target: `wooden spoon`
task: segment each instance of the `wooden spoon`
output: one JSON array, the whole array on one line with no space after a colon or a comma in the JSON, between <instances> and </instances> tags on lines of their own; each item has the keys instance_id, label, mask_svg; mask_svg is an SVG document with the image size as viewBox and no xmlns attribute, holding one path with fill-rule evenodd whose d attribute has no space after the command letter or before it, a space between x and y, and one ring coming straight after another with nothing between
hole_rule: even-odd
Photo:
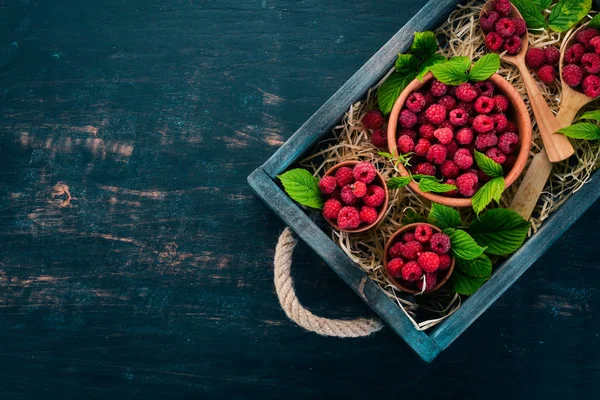
<instances>
[{"instance_id":1,"label":"wooden spoon","mask_svg":"<svg viewBox=\"0 0 600 400\"><path fill-rule=\"evenodd\" d=\"M545 150L541 150L533 159L511 203L510 207L517 212L524 218L528 220L533 212L552 170L552 163L549 159ZM556 117L561 128L571 125L580 109L595 99L591 98L567 85L562 78L562 73L564 58L566 51L571 45L579 30L586 28L586 24L573 33L571 37L562 44L560 62L560 73L563 92L560 111Z\"/></svg>"},{"instance_id":2,"label":"wooden spoon","mask_svg":"<svg viewBox=\"0 0 600 400\"><path fill-rule=\"evenodd\" d=\"M506 54L501 56L504 61L517 67L525 84L529 98L542 138L548 158L551 162L558 162L568 158L574 154L574 149L568 139L568 138L561 134L555 134L560 128L558 121L548 106L543 96L529 70L525 63L525 58L528 48L528 35L526 32L522 39L522 46L520 52L515 55L510 55ZM483 7L480 14L480 18L485 14L493 9L493 0L489 0ZM513 4L510 18L522 18L521 14Z\"/></svg>"}]
</instances>

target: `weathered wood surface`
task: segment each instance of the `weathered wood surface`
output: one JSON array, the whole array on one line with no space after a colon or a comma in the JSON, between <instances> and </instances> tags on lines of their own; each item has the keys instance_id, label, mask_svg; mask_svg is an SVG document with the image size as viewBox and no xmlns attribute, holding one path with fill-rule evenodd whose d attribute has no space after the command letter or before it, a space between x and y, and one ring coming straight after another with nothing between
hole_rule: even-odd
<instances>
[{"instance_id":1,"label":"weathered wood surface","mask_svg":"<svg viewBox=\"0 0 600 400\"><path fill-rule=\"evenodd\" d=\"M0 355L0 396L4 399L66 398L266 398L387 395L392 391L425 398L454 392L466 398L505 398L515 393L537 397L592 398L600 396L600 296L597 253L600 206L595 206L460 338L431 365L425 365L388 329L366 340L323 339L294 327L280 310L272 288L271 263L275 241L283 225L252 193L245 179L423 5L425 1L340 2L294 1L113 1L109 2L42 1L0 1L0 157ZM339 317L371 314L366 305L315 255L300 244L294 266L298 294L306 305L321 315Z\"/></svg>"}]
</instances>

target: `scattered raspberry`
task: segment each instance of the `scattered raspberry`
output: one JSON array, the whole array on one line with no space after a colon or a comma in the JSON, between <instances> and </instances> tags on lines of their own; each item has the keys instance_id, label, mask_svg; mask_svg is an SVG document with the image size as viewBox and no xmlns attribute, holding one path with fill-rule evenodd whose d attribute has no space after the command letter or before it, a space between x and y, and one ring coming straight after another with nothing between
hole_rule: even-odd
<instances>
[{"instance_id":1,"label":"scattered raspberry","mask_svg":"<svg viewBox=\"0 0 600 400\"><path fill-rule=\"evenodd\" d=\"M470 172L462 175L457 178L457 187L460 194L466 197L471 197L477 192L478 186L478 177L476 173Z\"/></svg>"},{"instance_id":2,"label":"scattered raspberry","mask_svg":"<svg viewBox=\"0 0 600 400\"><path fill-rule=\"evenodd\" d=\"M559 63L560 59L560 51L556 48L551 46L544 49L547 64L553 66L555 66Z\"/></svg>"},{"instance_id":3,"label":"scattered raspberry","mask_svg":"<svg viewBox=\"0 0 600 400\"><path fill-rule=\"evenodd\" d=\"M405 110L402 110L399 116L399 125L405 128L411 128L417 124L417 118L416 114L411 111L407 109L403 109Z\"/></svg>"},{"instance_id":4,"label":"scattered raspberry","mask_svg":"<svg viewBox=\"0 0 600 400\"><path fill-rule=\"evenodd\" d=\"M389 256L393 258L396 258L401 256L404 250L404 243L398 242L393 245L388 251Z\"/></svg>"},{"instance_id":5,"label":"scattered raspberry","mask_svg":"<svg viewBox=\"0 0 600 400\"><path fill-rule=\"evenodd\" d=\"M356 208L347 206L342 208L338 214L337 223L340 229L345 230L350 230L355 229L359 226L361 222L358 210Z\"/></svg>"},{"instance_id":6,"label":"scattered raspberry","mask_svg":"<svg viewBox=\"0 0 600 400\"><path fill-rule=\"evenodd\" d=\"M436 167L429 163L423 163L416 165L416 166L413 170L413 174L435 176L436 172Z\"/></svg>"},{"instance_id":7,"label":"scattered raspberry","mask_svg":"<svg viewBox=\"0 0 600 400\"><path fill-rule=\"evenodd\" d=\"M556 79L557 75L556 68L550 65L544 65L544 66L540 68L537 72L537 74L539 78L544 84L549 85L554 83Z\"/></svg>"},{"instance_id":8,"label":"scattered raspberry","mask_svg":"<svg viewBox=\"0 0 600 400\"><path fill-rule=\"evenodd\" d=\"M422 111L425 107L426 102L424 97L421 93L415 92L410 95L407 99L406 104L408 109L414 113L418 113Z\"/></svg>"},{"instance_id":9,"label":"scattered raspberry","mask_svg":"<svg viewBox=\"0 0 600 400\"><path fill-rule=\"evenodd\" d=\"M456 108L457 104L457 102L455 98L449 95L448 95L441 97L437 104L439 104L445 107L447 111L450 111Z\"/></svg>"},{"instance_id":10,"label":"scattered raspberry","mask_svg":"<svg viewBox=\"0 0 600 400\"><path fill-rule=\"evenodd\" d=\"M510 37L514 35L515 35L515 25L512 19L508 18L502 18L496 23L495 28L496 32L503 37Z\"/></svg>"},{"instance_id":11,"label":"scattered raspberry","mask_svg":"<svg viewBox=\"0 0 600 400\"><path fill-rule=\"evenodd\" d=\"M450 239L446 234L442 233L435 233L432 237L430 241L431 250L438 254L444 254L449 251L451 247L451 243Z\"/></svg>"},{"instance_id":12,"label":"scattered raspberry","mask_svg":"<svg viewBox=\"0 0 600 400\"><path fill-rule=\"evenodd\" d=\"M492 97L494 94L495 88L493 83L489 81L482 81L484 82L479 82L475 83L475 87L479 94L479 95L483 96Z\"/></svg>"},{"instance_id":13,"label":"scattered raspberry","mask_svg":"<svg viewBox=\"0 0 600 400\"><path fill-rule=\"evenodd\" d=\"M460 130L459 130L457 134L456 135L456 139L459 145L466 145L470 144L473 140L474 138L474 134L471 128L464 128Z\"/></svg>"},{"instance_id":14,"label":"scattered raspberry","mask_svg":"<svg viewBox=\"0 0 600 400\"><path fill-rule=\"evenodd\" d=\"M484 133L492 131L494 128L494 121L488 116L484 115L480 115L475 118L475 119L473 123L473 129L478 132L480 133Z\"/></svg>"},{"instance_id":15,"label":"scattered raspberry","mask_svg":"<svg viewBox=\"0 0 600 400\"><path fill-rule=\"evenodd\" d=\"M383 188L379 186L373 185L367 186L367 192L365 196L363 196L363 203L368 206L373 207L378 207L384 202L385 198L385 192Z\"/></svg>"},{"instance_id":16,"label":"scattered raspberry","mask_svg":"<svg viewBox=\"0 0 600 400\"><path fill-rule=\"evenodd\" d=\"M428 120L432 123L438 125L442 123L445 119L447 114L446 108L444 106L437 104L432 104L426 111L426 115Z\"/></svg>"},{"instance_id":17,"label":"scattered raspberry","mask_svg":"<svg viewBox=\"0 0 600 400\"><path fill-rule=\"evenodd\" d=\"M568 64L576 64L580 63L583 56L586 52L586 47L578 42L567 49L565 53L564 61Z\"/></svg>"},{"instance_id":18,"label":"scattered raspberry","mask_svg":"<svg viewBox=\"0 0 600 400\"><path fill-rule=\"evenodd\" d=\"M452 159L454 156L459 147L455 140L450 142L451 143L446 144L447 156L448 159Z\"/></svg>"},{"instance_id":19,"label":"scattered raspberry","mask_svg":"<svg viewBox=\"0 0 600 400\"><path fill-rule=\"evenodd\" d=\"M506 115L502 114L493 114L489 116L492 118L494 122L494 129L498 132L505 132L508 126L508 121Z\"/></svg>"},{"instance_id":20,"label":"scattered raspberry","mask_svg":"<svg viewBox=\"0 0 600 400\"><path fill-rule=\"evenodd\" d=\"M545 50L538 48L531 48L527 51L525 59L527 64L529 68L536 69L541 67L547 63Z\"/></svg>"},{"instance_id":21,"label":"scattered raspberry","mask_svg":"<svg viewBox=\"0 0 600 400\"><path fill-rule=\"evenodd\" d=\"M507 97L499 94L494 96L495 107L497 112L502 113L503 113L507 111L509 107L509 101Z\"/></svg>"},{"instance_id":22,"label":"scattered raspberry","mask_svg":"<svg viewBox=\"0 0 600 400\"><path fill-rule=\"evenodd\" d=\"M329 219L334 220L338 218L338 215L343 206L342 205L338 200L334 199L330 199L325 202L323 210L323 216L327 219Z\"/></svg>"},{"instance_id":23,"label":"scattered raspberry","mask_svg":"<svg viewBox=\"0 0 600 400\"><path fill-rule=\"evenodd\" d=\"M508 54L513 55L518 54L520 51L522 47L522 41L520 37L515 35L505 38L504 42L503 49L507 51Z\"/></svg>"},{"instance_id":24,"label":"scattered raspberry","mask_svg":"<svg viewBox=\"0 0 600 400\"><path fill-rule=\"evenodd\" d=\"M383 115L380 111L376 110L371 110L366 113L363 117L362 122L364 128L369 129L377 129L382 127L384 123L384 119Z\"/></svg>"},{"instance_id":25,"label":"scattered raspberry","mask_svg":"<svg viewBox=\"0 0 600 400\"><path fill-rule=\"evenodd\" d=\"M474 115L475 113L474 103L472 102L462 102L458 104L457 107L458 108L462 109L470 116Z\"/></svg>"},{"instance_id":26,"label":"scattered raspberry","mask_svg":"<svg viewBox=\"0 0 600 400\"><path fill-rule=\"evenodd\" d=\"M514 152L515 148L519 141L519 137L514 133L508 132L501 135L498 142L498 149L506 155L512 154Z\"/></svg>"},{"instance_id":27,"label":"scattered raspberry","mask_svg":"<svg viewBox=\"0 0 600 400\"><path fill-rule=\"evenodd\" d=\"M581 68L577 65L573 64L570 64L563 67L563 71L562 76L564 80L569 86L573 87L577 87L581 82L583 78L583 72Z\"/></svg>"},{"instance_id":28,"label":"scattered raspberry","mask_svg":"<svg viewBox=\"0 0 600 400\"><path fill-rule=\"evenodd\" d=\"M493 147L497 145L498 141L498 137L493 133L484 133L486 134L482 134L478 135L475 141L475 148L479 151L483 151L491 147Z\"/></svg>"},{"instance_id":29,"label":"scattered raspberry","mask_svg":"<svg viewBox=\"0 0 600 400\"><path fill-rule=\"evenodd\" d=\"M480 23L482 30L486 33L490 32L494 30L496 24L500 18L500 15L495 11L489 11L491 12L483 13L480 18Z\"/></svg>"},{"instance_id":30,"label":"scattered raspberry","mask_svg":"<svg viewBox=\"0 0 600 400\"><path fill-rule=\"evenodd\" d=\"M492 51L498 51L502 48L504 44L504 40L501 35L495 32L491 32L486 35L485 40L486 47L487 47Z\"/></svg>"},{"instance_id":31,"label":"scattered raspberry","mask_svg":"<svg viewBox=\"0 0 600 400\"><path fill-rule=\"evenodd\" d=\"M367 189L367 187L365 183L360 181L357 181L350 185L351 190L352 188L352 193L358 198L359 198L363 197L366 193Z\"/></svg>"},{"instance_id":32,"label":"scattered raspberry","mask_svg":"<svg viewBox=\"0 0 600 400\"><path fill-rule=\"evenodd\" d=\"M458 166L455 161L449 160L445 160L442 164L440 168L441 175L447 178L455 178L459 175L460 171L459 167Z\"/></svg>"},{"instance_id":33,"label":"scattered raspberry","mask_svg":"<svg viewBox=\"0 0 600 400\"><path fill-rule=\"evenodd\" d=\"M415 144L414 139L407 135L404 135L399 137L397 144L399 150L401 154L406 154L412 152L415 146Z\"/></svg>"},{"instance_id":34,"label":"scattered raspberry","mask_svg":"<svg viewBox=\"0 0 600 400\"><path fill-rule=\"evenodd\" d=\"M501 165L506 161L506 155L501 152L498 148L494 147L489 149L488 149L486 153L485 153L487 157L491 158L492 160Z\"/></svg>"},{"instance_id":35,"label":"scattered raspberry","mask_svg":"<svg viewBox=\"0 0 600 400\"><path fill-rule=\"evenodd\" d=\"M437 138L440 143L445 145L446 144L450 143L453 139L453 133L451 129L447 128L439 128L441 129L437 129L434 133L434 136Z\"/></svg>"},{"instance_id":36,"label":"scattered raspberry","mask_svg":"<svg viewBox=\"0 0 600 400\"><path fill-rule=\"evenodd\" d=\"M426 157L427 161L431 162L438 165L442 163L446 159L447 155L447 151L446 147L440 144L434 144L429 149Z\"/></svg>"},{"instance_id":37,"label":"scattered raspberry","mask_svg":"<svg viewBox=\"0 0 600 400\"><path fill-rule=\"evenodd\" d=\"M471 153L468 149L459 149L454 156L454 161L459 168L459 169L464 170L468 170L473 165L474 161L474 159Z\"/></svg>"},{"instance_id":38,"label":"scattered raspberry","mask_svg":"<svg viewBox=\"0 0 600 400\"><path fill-rule=\"evenodd\" d=\"M514 18L513 20L515 27L515 35L522 37L527 31L527 27L526 22L524 19L520 18Z\"/></svg>"},{"instance_id":39,"label":"scattered raspberry","mask_svg":"<svg viewBox=\"0 0 600 400\"><path fill-rule=\"evenodd\" d=\"M600 55L593 53L587 53L581 58L582 66L587 73L592 74L596 74L600 72Z\"/></svg>"},{"instance_id":40,"label":"scattered raspberry","mask_svg":"<svg viewBox=\"0 0 600 400\"><path fill-rule=\"evenodd\" d=\"M405 242L409 242L415 240L415 236L414 233L410 232L403 234L403 239L401 239Z\"/></svg>"},{"instance_id":41,"label":"scattered raspberry","mask_svg":"<svg viewBox=\"0 0 600 400\"><path fill-rule=\"evenodd\" d=\"M495 106L495 104L494 99L487 96L480 96L475 102L475 110L480 114L488 114L492 112Z\"/></svg>"},{"instance_id":42,"label":"scattered raspberry","mask_svg":"<svg viewBox=\"0 0 600 400\"><path fill-rule=\"evenodd\" d=\"M463 126L467 124L468 122L468 115L466 111L460 108L459 108L452 110L449 115L449 121L452 125L457 126Z\"/></svg>"},{"instance_id":43,"label":"scattered raspberry","mask_svg":"<svg viewBox=\"0 0 600 400\"><path fill-rule=\"evenodd\" d=\"M414 152L417 156L424 157L426 156L431 144L427 139L419 139L417 143L414 148Z\"/></svg>"},{"instance_id":44,"label":"scattered raspberry","mask_svg":"<svg viewBox=\"0 0 600 400\"><path fill-rule=\"evenodd\" d=\"M343 203L347 205L354 205L358 202L358 198L354 195L353 190L351 185L345 185L341 190L340 194L342 202Z\"/></svg>"},{"instance_id":45,"label":"scattered raspberry","mask_svg":"<svg viewBox=\"0 0 600 400\"><path fill-rule=\"evenodd\" d=\"M424 293L433 291L437 285L438 281L437 275L432 273L428 273L424 275L424 279L419 279L417 282L417 289Z\"/></svg>"},{"instance_id":46,"label":"scattered raspberry","mask_svg":"<svg viewBox=\"0 0 600 400\"><path fill-rule=\"evenodd\" d=\"M420 224L422 225L418 225L415 229L414 236L415 240L421 243L425 243L429 242L430 239L433 234L432 228L428 225L424 224Z\"/></svg>"},{"instance_id":47,"label":"scattered raspberry","mask_svg":"<svg viewBox=\"0 0 600 400\"><path fill-rule=\"evenodd\" d=\"M579 32L576 36L576 40L587 48L588 47L590 46L590 41L595 37L599 36L600 32L597 30L593 28L588 28Z\"/></svg>"},{"instance_id":48,"label":"scattered raspberry","mask_svg":"<svg viewBox=\"0 0 600 400\"><path fill-rule=\"evenodd\" d=\"M455 189L444 193L445 196L449 197L453 197L457 196L458 192L459 191ZM456 186L456 181L453 179L448 179L443 183L450 185Z\"/></svg>"},{"instance_id":49,"label":"scattered raspberry","mask_svg":"<svg viewBox=\"0 0 600 400\"><path fill-rule=\"evenodd\" d=\"M352 169L347 167L341 167L336 171L335 175L336 181L337 179L337 184L339 187L343 187L352 183L354 180Z\"/></svg>"},{"instance_id":50,"label":"scattered raspberry","mask_svg":"<svg viewBox=\"0 0 600 400\"><path fill-rule=\"evenodd\" d=\"M591 98L595 98L600 96L600 77L593 75L588 75L583 81L582 87L585 95Z\"/></svg>"},{"instance_id":51,"label":"scattered raspberry","mask_svg":"<svg viewBox=\"0 0 600 400\"><path fill-rule=\"evenodd\" d=\"M326 176L321 179L319 183L319 187L320 191L324 194L332 194L335 190L337 186L337 181L335 177L331 176Z\"/></svg>"},{"instance_id":52,"label":"scattered raspberry","mask_svg":"<svg viewBox=\"0 0 600 400\"><path fill-rule=\"evenodd\" d=\"M452 260L450 255L448 254L440 254L439 257L440 262L439 263L439 269L441 270L445 270L449 269L452 263Z\"/></svg>"},{"instance_id":53,"label":"scattered raspberry","mask_svg":"<svg viewBox=\"0 0 600 400\"><path fill-rule=\"evenodd\" d=\"M404 128L397 131L397 136L400 137L404 135L406 135L412 138L412 139L416 139L417 138L417 134L415 130L411 129Z\"/></svg>"},{"instance_id":54,"label":"scattered raspberry","mask_svg":"<svg viewBox=\"0 0 600 400\"><path fill-rule=\"evenodd\" d=\"M433 124L429 123L425 123L419 127L419 133L422 138L427 139L433 139L436 128Z\"/></svg>"},{"instance_id":55,"label":"scattered raspberry","mask_svg":"<svg viewBox=\"0 0 600 400\"><path fill-rule=\"evenodd\" d=\"M439 268L439 256L432 252L421 252L418 257L418 263L421 268L427 273L431 273L436 272Z\"/></svg>"},{"instance_id":56,"label":"scattered raspberry","mask_svg":"<svg viewBox=\"0 0 600 400\"><path fill-rule=\"evenodd\" d=\"M509 0L496 0L494 4L494 10L502 17L508 17L511 12L512 8L512 6Z\"/></svg>"},{"instance_id":57,"label":"scattered raspberry","mask_svg":"<svg viewBox=\"0 0 600 400\"><path fill-rule=\"evenodd\" d=\"M361 221L369 225L375 223L378 218L378 213L376 209L372 207L368 206L362 206L362 207L359 214L360 218Z\"/></svg>"},{"instance_id":58,"label":"scattered raspberry","mask_svg":"<svg viewBox=\"0 0 600 400\"><path fill-rule=\"evenodd\" d=\"M372 132L371 141L374 146L380 148L387 148L387 136L386 132L382 129L378 129Z\"/></svg>"},{"instance_id":59,"label":"scattered raspberry","mask_svg":"<svg viewBox=\"0 0 600 400\"><path fill-rule=\"evenodd\" d=\"M406 259L409 260L416 260L418 256L418 254L422 252L423 248L422 244L416 241L411 241L404 244L402 256Z\"/></svg>"},{"instance_id":60,"label":"scattered raspberry","mask_svg":"<svg viewBox=\"0 0 600 400\"><path fill-rule=\"evenodd\" d=\"M414 282L419 280L423 274L423 272L421 268L416 261L408 261L404 266L401 273L402 275L402 279L408 282Z\"/></svg>"},{"instance_id":61,"label":"scattered raspberry","mask_svg":"<svg viewBox=\"0 0 600 400\"><path fill-rule=\"evenodd\" d=\"M594 48L594 51L598 54L600 54L600 36L597 36L590 40L590 46Z\"/></svg>"},{"instance_id":62,"label":"scattered raspberry","mask_svg":"<svg viewBox=\"0 0 600 400\"><path fill-rule=\"evenodd\" d=\"M395 258L391 260L387 264L386 268L387 272L391 277L396 278L401 278L402 276L402 270L404 266L404 261L400 258Z\"/></svg>"},{"instance_id":63,"label":"scattered raspberry","mask_svg":"<svg viewBox=\"0 0 600 400\"><path fill-rule=\"evenodd\" d=\"M448 87L447 85L441 82L436 79L433 79L430 90L431 94L435 97L441 97L445 95L447 93Z\"/></svg>"},{"instance_id":64,"label":"scattered raspberry","mask_svg":"<svg viewBox=\"0 0 600 400\"><path fill-rule=\"evenodd\" d=\"M472 84L468 83L462 83L457 87L456 91L456 95L458 99L464 102L471 102L475 100L478 96L478 92Z\"/></svg>"}]
</instances>

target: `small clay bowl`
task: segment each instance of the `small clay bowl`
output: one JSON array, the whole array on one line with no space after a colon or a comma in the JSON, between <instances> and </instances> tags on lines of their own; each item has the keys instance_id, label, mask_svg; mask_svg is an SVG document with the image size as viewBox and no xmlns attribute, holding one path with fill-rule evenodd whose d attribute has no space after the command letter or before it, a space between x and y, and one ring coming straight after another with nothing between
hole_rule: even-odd
<instances>
[{"instance_id":1,"label":"small clay bowl","mask_svg":"<svg viewBox=\"0 0 600 400\"><path fill-rule=\"evenodd\" d=\"M421 293L419 290L402 285L399 280L391 276L387 272L387 266L390 259L389 254L389 250L406 232L413 230L418 226L423 224L428 225L432 229L434 233L439 233L443 231L441 229L433 225L425 223L414 223L404 226L391 236L386 245L384 251L384 269L386 274L390 280L396 287L404 292L412 294L417 294ZM455 258L451 254L451 264L449 268L446 272L446 276L436 284L433 290L425 292L427 295L441 288L448 280L452 274L455 266Z\"/></svg>"},{"instance_id":2,"label":"small clay bowl","mask_svg":"<svg viewBox=\"0 0 600 400\"><path fill-rule=\"evenodd\" d=\"M532 127L528 109L521 96L512 85L498 74L494 74L488 79L497 86L498 91L506 96L513 108L512 113L509 117L513 117L516 123L520 140L519 144L520 148L514 166L505 177L505 187L507 188L515 182L522 172L528 160L532 144ZM409 95L423 87L434 78L433 74L430 72L425 75L422 82L417 79L413 80L404 90L396 101L390 115L388 126L388 145L391 153L394 157L398 157L396 133L399 115ZM412 190L430 201L452 207L470 207L472 204L471 198L456 198L428 192L423 192L419 189L418 184L412 181L409 185ZM409 173L402 164L397 164L402 176L409 176Z\"/></svg>"},{"instance_id":3,"label":"small clay bowl","mask_svg":"<svg viewBox=\"0 0 600 400\"><path fill-rule=\"evenodd\" d=\"M337 230L352 233L358 233L363 232L375 226L380 223L384 216L388 207L389 195L387 185L381 174L377 171L377 174L374 180L371 184L376 184L380 186L384 189L385 195L384 202L378 208L378 217L376 221L369 225L362 225L355 229L351 230L345 230L340 228L335 221L327 219L327 222ZM343 167L354 168L354 166L362 161L346 161L338 164L331 168L325 173L324 177L335 175L338 169Z\"/></svg>"}]
</instances>

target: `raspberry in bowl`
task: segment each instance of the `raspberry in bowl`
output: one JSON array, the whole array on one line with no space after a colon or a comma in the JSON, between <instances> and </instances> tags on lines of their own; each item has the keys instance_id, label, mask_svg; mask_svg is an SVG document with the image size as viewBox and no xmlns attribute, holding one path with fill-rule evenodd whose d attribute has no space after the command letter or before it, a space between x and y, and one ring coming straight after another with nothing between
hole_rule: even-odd
<instances>
[{"instance_id":1,"label":"raspberry in bowl","mask_svg":"<svg viewBox=\"0 0 600 400\"><path fill-rule=\"evenodd\" d=\"M386 182L373 164L365 161L347 161L338 164L328 170L319 183L319 187L325 199L323 211L323 216L335 229L346 232L355 233L363 232L377 225L383 218L387 210L389 197Z\"/></svg>"},{"instance_id":2,"label":"raspberry in bowl","mask_svg":"<svg viewBox=\"0 0 600 400\"><path fill-rule=\"evenodd\" d=\"M474 159L475 149L502 165L505 173L505 186L510 186L522 172L528 159L532 141L532 128L528 110L520 95L513 86L496 73L484 82L464 83L455 87L446 85L436 80L430 71L420 82L417 78L407 86L396 101L390 115L388 126L388 146L392 155L412 153L410 160L411 173L401 164L397 164L402 176L413 174L430 175L445 183L457 186L457 190L440 194L420 191L418 183L412 181L409 185L413 191L434 202L453 207L471 207L471 198L481 186L490 179L479 168ZM421 96L431 99L420 112L410 111L411 98ZM407 129L406 122L416 117L417 123Z\"/></svg>"},{"instance_id":3,"label":"raspberry in bowl","mask_svg":"<svg viewBox=\"0 0 600 400\"><path fill-rule=\"evenodd\" d=\"M404 226L389 239L385 247L384 262L385 271L390 280L398 289L411 294L429 293L439 289L449 280L454 268L455 260L451 252L450 238L437 227L426 223L415 223Z\"/></svg>"},{"instance_id":4,"label":"raspberry in bowl","mask_svg":"<svg viewBox=\"0 0 600 400\"><path fill-rule=\"evenodd\" d=\"M576 91L583 94L592 99L596 98L600 96L600 31L585 25L575 32L567 44L561 58L561 77L563 82Z\"/></svg>"}]
</instances>

